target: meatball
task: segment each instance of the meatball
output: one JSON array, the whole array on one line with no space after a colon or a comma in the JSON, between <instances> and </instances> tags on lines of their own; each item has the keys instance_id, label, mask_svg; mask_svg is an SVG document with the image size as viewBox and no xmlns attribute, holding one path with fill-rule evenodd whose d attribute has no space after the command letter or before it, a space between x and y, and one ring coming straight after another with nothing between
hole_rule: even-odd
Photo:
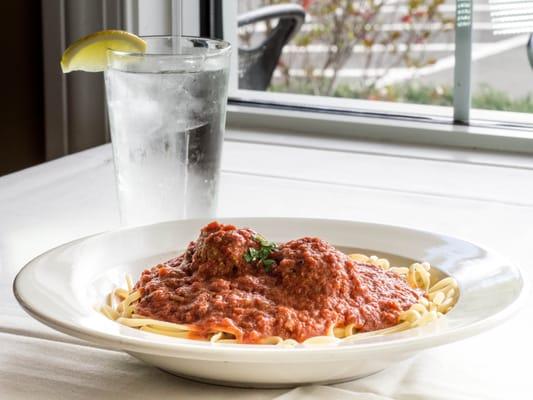
<instances>
[{"instance_id":1,"label":"meatball","mask_svg":"<svg viewBox=\"0 0 533 400\"><path fill-rule=\"evenodd\" d=\"M229 277L248 272L251 267L244 259L244 255L248 249L252 247L257 248L258 244L254 239L256 233L249 229L238 229L232 225L219 224L218 222L213 222L203 228L195 245L195 252L192 258L192 264L196 266L196 273L201 276L206 277Z\"/></svg>"}]
</instances>

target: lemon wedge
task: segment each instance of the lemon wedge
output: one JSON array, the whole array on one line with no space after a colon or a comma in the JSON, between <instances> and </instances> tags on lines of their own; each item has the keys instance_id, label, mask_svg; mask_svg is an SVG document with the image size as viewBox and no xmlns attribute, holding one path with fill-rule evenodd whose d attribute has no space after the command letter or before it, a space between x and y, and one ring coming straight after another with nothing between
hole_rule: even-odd
<instances>
[{"instance_id":1,"label":"lemon wedge","mask_svg":"<svg viewBox=\"0 0 533 400\"><path fill-rule=\"evenodd\" d=\"M63 73L74 71L100 72L106 70L107 60L107 49L144 53L146 49L146 41L133 34L125 31L117 30L105 30L93 33L78 40L69 46L64 52L60 62Z\"/></svg>"}]
</instances>

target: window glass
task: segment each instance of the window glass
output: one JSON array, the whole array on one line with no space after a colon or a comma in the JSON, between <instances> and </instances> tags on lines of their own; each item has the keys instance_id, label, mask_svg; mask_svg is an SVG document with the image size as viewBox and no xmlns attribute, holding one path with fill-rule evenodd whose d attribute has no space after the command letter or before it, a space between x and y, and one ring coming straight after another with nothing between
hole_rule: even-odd
<instances>
[{"instance_id":1,"label":"window glass","mask_svg":"<svg viewBox=\"0 0 533 400\"><path fill-rule=\"evenodd\" d=\"M532 68L533 58L529 61L527 44L531 34L526 31L532 31L531 26L533 19L533 5L514 1L507 4L482 0L476 0L474 5L474 12L472 58L472 107L477 109L511 111L523 113L533 113L533 72ZM529 6L529 20L524 20L528 13L524 6ZM491 21L491 10L493 18L498 17L497 21ZM477 115L485 115L477 112Z\"/></svg>"},{"instance_id":2,"label":"window glass","mask_svg":"<svg viewBox=\"0 0 533 400\"><path fill-rule=\"evenodd\" d=\"M359 99L451 106L453 101L454 33L455 0L375 0L358 1L338 0L302 0L293 2L272 0L238 0L239 88L243 89ZM304 15L304 22L299 28L298 15ZM295 27L297 32L291 36L290 31Z\"/></svg>"}]
</instances>

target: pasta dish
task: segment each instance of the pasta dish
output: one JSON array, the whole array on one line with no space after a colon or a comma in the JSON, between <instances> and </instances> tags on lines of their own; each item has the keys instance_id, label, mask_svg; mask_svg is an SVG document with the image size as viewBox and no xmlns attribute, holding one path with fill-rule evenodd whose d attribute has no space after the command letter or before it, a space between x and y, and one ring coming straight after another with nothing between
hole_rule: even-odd
<instances>
[{"instance_id":1,"label":"pasta dish","mask_svg":"<svg viewBox=\"0 0 533 400\"><path fill-rule=\"evenodd\" d=\"M177 257L144 270L136 283L126 276L126 288L115 288L108 296L100 310L107 317L121 324L145 331L175 337L228 343L285 345L333 343L339 341L350 341L374 335L396 332L430 323L449 311L455 304L459 295L456 281L452 277L436 280L428 263L415 263L409 266L391 266L388 260L360 254L345 255L320 238L306 237L282 243L272 243L251 229L213 222L202 228L197 240L190 243L185 252Z\"/></svg>"}]
</instances>

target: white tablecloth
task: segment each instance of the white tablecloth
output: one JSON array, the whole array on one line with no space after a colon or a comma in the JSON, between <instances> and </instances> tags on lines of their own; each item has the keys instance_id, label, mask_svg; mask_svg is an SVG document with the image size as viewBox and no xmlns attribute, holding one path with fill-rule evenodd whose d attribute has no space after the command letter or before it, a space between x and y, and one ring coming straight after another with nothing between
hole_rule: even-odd
<instances>
[{"instance_id":1,"label":"white tablecloth","mask_svg":"<svg viewBox=\"0 0 533 400\"><path fill-rule=\"evenodd\" d=\"M141 363L124 353L100 348L54 331L31 319L17 305L11 293L11 280L23 264L39 253L66 241L118 226L117 209L109 147L105 146L15 174L0 178L0 399L115 399L122 395L135 399L147 398L170 399L192 398L253 399L304 399L327 398L350 399L532 399L533 395L530 361L533 357L533 346L530 340L533 324L529 310L492 331L464 341L423 352L414 358L367 378L330 387L311 386L294 390L263 390L228 388L187 381ZM472 239L504 253L527 271L532 268L530 252L533 238L533 171L528 167L497 166L453 160L457 154L441 153L445 160L432 161L380 156L302 150L233 142L226 145L221 197L221 215L226 216L303 216L354 219L398 224L439 231ZM362 163L368 166L365 179L357 179L357 173L336 175L324 168L328 159L338 168L350 169ZM277 165L274 169L259 163L250 168L247 159L240 164L236 161L243 152L249 158L262 158L269 153ZM399 181L403 172L412 174L402 188ZM292 175L283 176L283 164ZM391 174L383 174L383 168L391 168Z\"/></svg>"}]
</instances>

